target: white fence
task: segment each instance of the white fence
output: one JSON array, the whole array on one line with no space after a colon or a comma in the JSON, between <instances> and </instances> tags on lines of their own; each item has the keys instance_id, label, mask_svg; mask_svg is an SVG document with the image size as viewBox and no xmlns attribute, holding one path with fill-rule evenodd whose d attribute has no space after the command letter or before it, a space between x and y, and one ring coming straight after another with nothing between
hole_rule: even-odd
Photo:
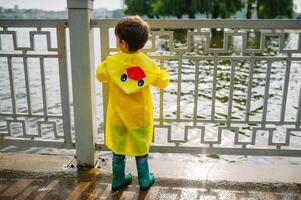
<instances>
[{"instance_id":1,"label":"white fence","mask_svg":"<svg viewBox=\"0 0 301 200\"><path fill-rule=\"evenodd\" d=\"M287 156L301 156L301 78L301 20L150 20L151 31L149 40L143 51L156 60L159 66L166 69L171 75L171 85L164 91L154 90L155 114L154 144L150 151L155 152L178 153L203 153ZM6 20L0 19L1 50L0 55L1 106L0 115L0 142L5 145L36 146L63 148L75 148L75 140L73 136L70 90L72 84L77 84L79 77L73 77L71 83L69 70L75 75L74 68L68 69L67 42L70 22L66 20ZM117 51L112 32L117 20L92 19L90 29L99 33L102 60L108 55ZM102 141L98 140L94 142L97 149L106 149ZM107 100L107 89L105 85L103 92L104 111ZM76 89L73 92L73 100L82 92ZM75 111L73 115L86 114ZM78 45L80 51L80 41L72 47ZM94 80L93 74L87 76ZM56 77L57 83L51 81ZM104 135L102 129L98 134ZM88 113L94 120L95 116ZM73 63L71 49L71 64ZM35 97L40 91L40 97ZM94 103L87 101L87 105ZM75 40L71 38L71 44ZM70 32L75 30L70 28Z\"/></svg>"},{"instance_id":2,"label":"white fence","mask_svg":"<svg viewBox=\"0 0 301 200\"><path fill-rule=\"evenodd\" d=\"M156 60L159 66L168 70L172 76L171 83L166 91L154 92L157 99L155 122L155 143L150 151L157 152L190 153L206 153L229 154L300 156L301 142L300 138L301 94L300 79L295 77L300 76L301 46L301 37L300 20L150 20L151 32L151 37L143 51ZM101 53L102 60L108 55L117 51L116 46L111 44L113 34L109 34L118 20L92 20L92 27L100 29ZM273 105L271 94L275 94L275 86L271 87L271 81L282 89L277 93L279 100L278 105ZM256 91L261 83L261 97L257 101L255 96L260 93ZM220 45L213 40L220 36ZM182 33L182 41L175 36ZM107 97L105 88L104 93L104 103ZM269 115L275 115L274 119L269 119ZM183 95L190 99L183 100ZM254 101L259 105L253 107ZM238 82L246 82L240 86ZM268 46L274 46L271 51ZM270 77L276 74L277 78ZM205 95L208 100L203 100ZM259 74L256 70L262 70ZM257 117L251 117L255 113ZM223 80L222 86L219 81ZM287 107L293 107L293 110Z\"/></svg>"},{"instance_id":3,"label":"white fence","mask_svg":"<svg viewBox=\"0 0 301 200\"><path fill-rule=\"evenodd\" d=\"M1 119L1 142L10 145L19 145L27 147L35 146L65 148L73 148L71 124L68 72L66 60L66 45L65 30L68 22L65 20L0 20L1 32L1 51L0 55L1 59L1 107L0 115ZM52 95L48 92L52 85L45 76L49 76L47 67L57 68L56 75L59 81L59 88L55 88L60 91L59 105L56 106L62 109L57 113L49 113L49 99ZM46 140L42 140L46 129L52 129L53 136ZM32 89L34 84L41 84L38 86L34 86L40 93L41 101L37 101L35 93L38 92ZM53 66L47 66L47 59L54 60ZM37 65L40 70L33 70ZM37 112L36 107L42 108ZM17 89L24 88L23 92ZM27 40L27 44L23 44L26 42L21 40ZM19 102L23 99L26 101ZM44 36L44 40L40 39Z\"/></svg>"}]
</instances>

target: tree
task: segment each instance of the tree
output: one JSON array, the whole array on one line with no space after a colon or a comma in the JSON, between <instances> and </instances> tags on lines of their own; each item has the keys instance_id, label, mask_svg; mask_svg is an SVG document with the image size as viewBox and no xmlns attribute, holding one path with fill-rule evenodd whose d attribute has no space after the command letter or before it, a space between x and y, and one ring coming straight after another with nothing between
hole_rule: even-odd
<instances>
[{"instance_id":1,"label":"tree","mask_svg":"<svg viewBox=\"0 0 301 200\"><path fill-rule=\"evenodd\" d=\"M141 16L145 15L150 18L154 18L155 17L152 6L155 0L125 0L125 4L127 5L127 9L125 10L125 14L132 15L141 15Z\"/></svg>"},{"instance_id":2,"label":"tree","mask_svg":"<svg viewBox=\"0 0 301 200\"><path fill-rule=\"evenodd\" d=\"M246 17L247 19L251 19L252 15L252 12L254 8L253 5L254 7L255 0L247 0L246 5L247 9L246 13Z\"/></svg>"},{"instance_id":3,"label":"tree","mask_svg":"<svg viewBox=\"0 0 301 200\"><path fill-rule=\"evenodd\" d=\"M205 0L198 0L198 3L199 1L198 8L197 6L199 12L202 13L206 14L206 18L209 18L209 14L210 14L212 9L211 5L212 7L211 1Z\"/></svg>"},{"instance_id":4,"label":"tree","mask_svg":"<svg viewBox=\"0 0 301 200\"><path fill-rule=\"evenodd\" d=\"M256 8L256 12L258 20L259 19L264 19L285 18L292 18L293 12L293 0L246 0L246 5L247 9L246 16L247 19L250 19L254 10L255 6Z\"/></svg>"},{"instance_id":5,"label":"tree","mask_svg":"<svg viewBox=\"0 0 301 200\"><path fill-rule=\"evenodd\" d=\"M292 18L293 14L293 0L256 0L257 10L257 17L263 19L286 18Z\"/></svg>"},{"instance_id":6,"label":"tree","mask_svg":"<svg viewBox=\"0 0 301 200\"><path fill-rule=\"evenodd\" d=\"M195 14L201 10L203 5L203 1L205 0L186 0L188 1L184 1L184 14L188 14L188 17L191 18L195 18Z\"/></svg>"},{"instance_id":7,"label":"tree","mask_svg":"<svg viewBox=\"0 0 301 200\"><path fill-rule=\"evenodd\" d=\"M155 13L159 15L160 16L175 16L178 18L182 18L182 16L184 13L185 7L184 3L186 2L182 0L158 0L160 1L156 1L153 8Z\"/></svg>"},{"instance_id":8,"label":"tree","mask_svg":"<svg viewBox=\"0 0 301 200\"><path fill-rule=\"evenodd\" d=\"M210 6L209 4L208 6L209 11L211 14L212 18L229 18L238 11L242 9L243 4L242 4L241 0L213 0L209 1Z\"/></svg>"},{"instance_id":9,"label":"tree","mask_svg":"<svg viewBox=\"0 0 301 200\"><path fill-rule=\"evenodd\" d=\"M195 14L200 13L205 13L208 19L210 14L212 18L229 18L238 11L242 9L243 5L242 1L246 1L244 0L125 0L125 4L127 5L127 9L124 13L134 15L132 14L145 15L150 18L154 18L156 16L175 16L178 18L182 18L183 15L187 14L189 18L195 18ZM247 1L253 2L256 0L248 0Z\"/></svg>"},{"instance_id":10,"label":"tree","mask_svg":"<svg viewBox=\"0 0 301 200\"><path fill-rule=\"evenodd\" d=\"M178 18L182 18L183 15L187 14L189 18L195 18L195 14L201 11L205 12L207 7L206 8L205 3L208 4L206 0L158 0L153 4L154 13L161 16L175 16Z\"/></svg>"}]
</instances>

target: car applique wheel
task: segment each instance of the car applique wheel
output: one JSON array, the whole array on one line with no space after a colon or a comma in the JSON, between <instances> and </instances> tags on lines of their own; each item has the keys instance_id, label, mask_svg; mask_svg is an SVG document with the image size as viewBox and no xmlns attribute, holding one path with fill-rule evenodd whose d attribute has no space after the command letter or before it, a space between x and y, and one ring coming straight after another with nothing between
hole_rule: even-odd
<instances>
[{"instance_id":1,"label":"car applique wheel","mask_svg":"<svg viewBox=\"0 0 301 200\"><path fill-rule=\"evenodd\" d=\"M141 78L138 82L138 86L141 87L144 85L144 80L142 79Z\"/></svg>"},{"instance_id":2,"label":"car applique wheel","mask_svg":"<svg viewBox=\"0 0 301 200\"><path fill-rule=\"evenodd\" d=\"M122 74L120 79L123 83L124 82L127 80L127 74L123 73L125 74Z\"/></svg>"},{"instance_id":3,"label":"car applique wheel","mask_svg":"<svg viewBox=\"0 0 301 200\"><path fill-rule=\"evenodd\" d=\"M143 80L146 76L143 70L140 66L134 66L126 68L126 72L122 73L122 75L120 77L120 81L126 84L129 84L124 82L126 82L128 79L131 80L133 80L129 82L130 86L132 81L137 81L138 88L139 87L143 87L145 84L145 80Z\"/></svg>"}]
</instances>

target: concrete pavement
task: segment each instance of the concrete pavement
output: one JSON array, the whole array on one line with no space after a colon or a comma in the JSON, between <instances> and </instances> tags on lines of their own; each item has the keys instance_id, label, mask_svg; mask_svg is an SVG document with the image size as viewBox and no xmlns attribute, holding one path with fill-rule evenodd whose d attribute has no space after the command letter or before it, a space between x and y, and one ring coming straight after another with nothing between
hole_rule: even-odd
<instances>
[{"instance_id":1,"label":"concrete pavement","mask_svg":"<svg viewBox=\"0 0 301 200\"><path fill-rule=\"evenodd\" d=\"M95 168L76 168L76 160L73 156L59 155L48 155L21 153L0 153L0 199L102 199L209 199L301 199L301 191L300 187L301 179L301 165L258 165L233 163L208 163L186 162L179 162L167 160L154 160L150 159L150 166L156 177L156 182L150 190L145 192L140 192L137 181L135 163L133 158L128 159L127 170L134 174L134 181L130 186L118 192L111 193L111 161L109 157L101 157Z\"/></svg>"}]
</instances>

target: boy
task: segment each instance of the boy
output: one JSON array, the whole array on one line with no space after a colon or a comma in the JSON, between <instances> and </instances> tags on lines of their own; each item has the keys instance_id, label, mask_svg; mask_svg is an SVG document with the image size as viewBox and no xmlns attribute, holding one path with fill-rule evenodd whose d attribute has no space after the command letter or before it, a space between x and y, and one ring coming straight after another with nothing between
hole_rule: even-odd
<instances>
[{"instance_id":1,"label":"boy","mask_svg":"<svg viewBox=\"0 0 301 200\"><path fill-rule=\"evenodd\" d=\"M142 20L139 16L124 17L120 20L115 28L115 34L118 41L120 52L112 56L108 56L98 67L96 73L96 77L100 82L109 84L109 97L106 120L105 143L108 148L113 151L112 168L112 192L132 183L132 174L125 175L125 155L130 156L135 156L140 190L146 190L155 182L154 175L149 172L148 161L148 154L153 135L153 111L150 85L163 89L169 84L169 76L167 72L159 69L157 65L146 55L138 51L144 47L148 38L149 28L146 22Z\"/></svg>"}]
</instances>

